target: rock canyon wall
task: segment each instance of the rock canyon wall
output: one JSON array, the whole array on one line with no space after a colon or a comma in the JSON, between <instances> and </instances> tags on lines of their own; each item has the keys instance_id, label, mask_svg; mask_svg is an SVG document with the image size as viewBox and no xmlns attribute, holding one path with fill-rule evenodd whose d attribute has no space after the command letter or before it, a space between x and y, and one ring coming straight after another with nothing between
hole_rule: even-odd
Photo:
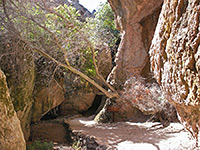
<instances>
[{"instance_id":1,"label":"rock canyon wall","mask_svg":"<svg viewBox=\"0 0 200 150\"><path fill-rule=\"evenodd\" d=\"M200 110L200 104L199 106L200 98L200 35L199 26L200 4L200 0L165 0L162 9L159 19L158 23L152 43L150 51L151 63L151 68L154 73L154 75L158 82L161 86L165 96L176 108L181 120L189 131L196 137L199 131L200 125Z\"/></svg>"},{"instance_id":2,"label":"rock canyon wall","mask_svg":"<svg viewBox=\"0 0 200 150\"><path fill-rule=\"evenodd\" d=\"M116 66L113 70L110 76L109 80L111 84L115 84L118 86L123 85L126 80L137 75L140 75L148 60L148 48L144 41L151 41L157 21L159 13L159 8L162 4L162 0L139 0L135 1L129 0L108 0L114 12L116 25L118 29L122 34L122 38L115 61L116 61ZM149 29L148 34L149 32L149 37L144 37L144 30L148 28ZM145 20L149 20L147 19L152 20L148 24L144 24Z\"/></svg>"},{"instance_id":3,"label":"rock canyon wall","mask_svg":"<svg viewBox=\"0 0 200 150\"><path fill-rule=\"evenodd\" d=\"M136 118L142 114L140 110L146 114L152 114L156 113L159 109L160 101L158 101L159 94L148 92L151 89L146 88L147 81L148 82L152 83L154 79L150 71L150 63L148 53L149 49L154 33L157 22L160 12L161 8L162 0L148 0L142 1L120 0L109 0L110 5L115 15L115 22L118 29L121 33L121 42L119 46L115 61L116 65L113 69L108 78L108 82L112 85L117 89L121 96L121 97L115 100L114 105L118 105L121 109L117 112L115 116L118 121L134 117ZM102 120L101 117L105 116L106 112L106 105L100 114L96 118L96 120ZM152 104L159 107L150 108ZM135 90L130 90L131 87L138 88ZM144 81L140 81L141 77L145 78ZM157 98L152 99L156 94ZM127 89L131 91L123 91ZM144 95L148 93L146 98ZM148 105L143 105L146 103ZM111 101L111 105L113 105ZM147 109L144 107L148 107Z\"/></svg>"}]
</instances>

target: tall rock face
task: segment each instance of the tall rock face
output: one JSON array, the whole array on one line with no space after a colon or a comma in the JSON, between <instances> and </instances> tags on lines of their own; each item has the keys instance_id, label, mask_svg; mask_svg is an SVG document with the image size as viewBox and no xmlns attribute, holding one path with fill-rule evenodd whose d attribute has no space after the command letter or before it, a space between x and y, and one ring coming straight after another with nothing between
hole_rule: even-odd
<instances>
[{"instance_id":1,"label":"tall rock face","mask_svg":"<svg viewBox=\"0 0 200 150\"><path fill-rule=\"evenodd\" d=\"M24 134L26 140L28 140L30 132L31 112L33 100L32 97L33 87L34 89L35 69L33 55L31 51L23 41L18 41L20 40L13 37L6 38L6 36L3 37L5 38L1 38L0 45L0 66L4 72L7 78L7 81L9 89L11 93L10 96L11 96L13 105L19 119L21 123L22 130Z\"/></svg>"},{"instance_id":2,"label":"tall rock face","mask_svg":"<svg viewBox=\"0 0 200 150\"><path fill-rule=\"evenodd\" d=\"M162 4L162 0L109 0L109 2L114 12L116 25L118 29L122 34L122 38L116 57L116 67L115 67L110 75L109 79L111 83L116 83L116 85L123 85L126 80L134 76L139 75L140 75L148 60L148 50L145 46L143 33L145 26L143 26L142 22L149 17L152 17L152 15L156 10ZM155 19L150 30L154 31L154 28L157 21L157 19ZM158 14L154 14L154 18L158 18Z\"/></svg>"},{"instance_id":3,"label":"tall rock face","mask_svg":"<svg viewBox=\"0 0 200 150\"><path fill-rule=\"evenodd\" d=\"M200 0L165 0L159 20L151 47L150 51L151 61L151 68L154 73L155 77L161 86L167 100L171 102L175 106L177 110L181 120L184 124L188 130L190 130L196 138L200 128L200 45L200 25Z\"/></svg>"},{"instance_id":4,"label":"tall rock face","mask_svg":"<svg viewBox=\"0 0 200 150\"><path fill-rule=\"evenodd\" d=\"M140 117L142 113L137 109L140 109L143 113L148 114L152 114L158 111L158 107L152 110L148 109L147 111L140 107L140 106L144 104L139 104L140 102L144 103L147 100L150 105L154 104L159 105L158 97L152 99L150 98L154 97L154 92L151 93L151 89L146 88L146 81L153 81L152 75L150 73L150 63L148 53L151 42L159 16L161 8L162 0L108 0L114 12L115 18L115 22L118 29L121 32L122 36L121 42L119 46L115 61L117 65L114 67L107 80L116 88L119 93L120 93L121 97L115 100L116 104L112 104L117 105L121 108L115 115L115 121L121 121L121 120ZM145 89L144 93L137 94L140 87L143 91ZM141 76L146 79L144 82L140 80ZM129 91L130 86L135 88L131 91ZM109 108L113 106L105 106L104 108L108 107ZM102 113L102 115L97 116L102 116L106 113ZM96 120L100 120L97 117ZM157 97L159 94L156 94Z\"/></svg>"},{"instance_id":5,"label":"tall rock face","mask_svg":"<svg viewBox=\"0 0 200 150\"><path fill-rule=\"evenodd\" d=\"M23 134L21 129L20 122L17 116L12 103L7 85L6 78L3 72L0 69L0 150L26 150L26 146Z\"/></svg>"}]
</instances>

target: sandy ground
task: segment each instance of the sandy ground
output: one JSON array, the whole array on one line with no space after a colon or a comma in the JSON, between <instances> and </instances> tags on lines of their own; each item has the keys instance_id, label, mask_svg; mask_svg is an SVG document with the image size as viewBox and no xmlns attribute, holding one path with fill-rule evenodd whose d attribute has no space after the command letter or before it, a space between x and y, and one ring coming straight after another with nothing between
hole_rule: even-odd
<instances>
[{"instance_id":1,"label":"sandy ground","mask_svg":"<svg viewBox=\"0 0 200 150\"><path fill-rule=\"evenodd\" d=\"M95 122L86 118L76 118L68 121L72 129L72 130L81 132L87 135L94 136L98 142L106 144L109 148L107 149L118 150L190 150L194 149L195 141L188 132L184 130L182 125L178 123L171 123L169 127L164 128L158 123L147 122L143 123L124 122L104 124L95 124Z\"/></svg>"}]
</instances>

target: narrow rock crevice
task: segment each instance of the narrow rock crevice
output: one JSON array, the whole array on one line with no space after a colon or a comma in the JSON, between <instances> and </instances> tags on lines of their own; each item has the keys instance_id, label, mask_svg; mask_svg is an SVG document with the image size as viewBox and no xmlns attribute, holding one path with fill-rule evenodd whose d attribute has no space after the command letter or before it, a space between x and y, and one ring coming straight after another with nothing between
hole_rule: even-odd
<instances>
[{"instance_id":1,"label":"narrow rock crevice","mask_svg":"<svg viewBox=\"0 0 200 150\"><path fill-rule=\"evenodd\" d=\"M104 96L100 95L96 95L93 102L91 107L87 110L82 113L83 116L89 116L97 114L96 113L96 112L100 106L102 102L102 97Z\"/></svg>"}]
</instances>

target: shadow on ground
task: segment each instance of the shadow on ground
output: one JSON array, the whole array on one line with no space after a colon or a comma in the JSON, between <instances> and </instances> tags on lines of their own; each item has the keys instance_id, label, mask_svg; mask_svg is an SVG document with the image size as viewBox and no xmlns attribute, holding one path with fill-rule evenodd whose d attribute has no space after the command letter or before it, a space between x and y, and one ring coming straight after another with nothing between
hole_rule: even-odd
<instances>
[{"instance_id":1,"label":"shadow on ground","mask_svg":"<svg viewBox=\"0 0 200 150\"><path fill-rule=\"evenodd\" d=\"M95 137L99 142L107 145L111 149L120 149L127 150L131 149L138 150L136 149L161 150L167 150L171 149L176 150L192 149L194 145L194 140L190 138L190 136L187 132L183 130L183 126L178 123L171 123L169 127L163 128L161 124L157 123L148 122L142 123L124 122L105 124L95 124L95 122L90 120L87 118L77 118L69 121L70 127L74 130L81 132L87 135L91 135Z\"/></svg>"}]
</instances>

